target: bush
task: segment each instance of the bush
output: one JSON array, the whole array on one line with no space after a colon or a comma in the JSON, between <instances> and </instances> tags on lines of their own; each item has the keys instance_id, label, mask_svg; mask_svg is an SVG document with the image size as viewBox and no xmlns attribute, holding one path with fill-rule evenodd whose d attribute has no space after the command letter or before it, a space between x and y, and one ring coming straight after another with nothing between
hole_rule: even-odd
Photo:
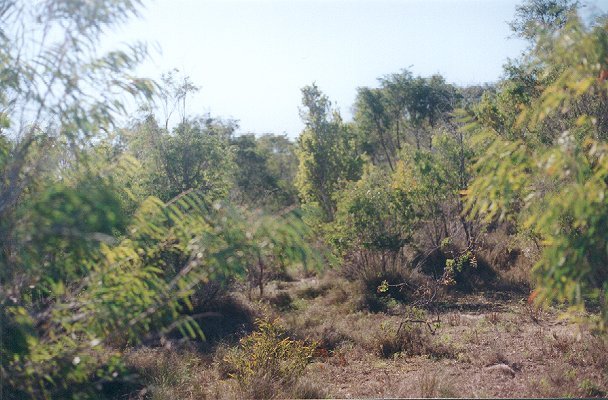
<instances>
[{"instance_id":1,"label":"bush","mask_svg":"<svg viewBox=\"0 0 608 400\"><path fill-rule=\"evenodd\" d=\"M307 344L302 341L292 340L285 335L285 331L275 322L263 320L257 320L258 331L241 339L239 349L228 354L225 360L234 372L229 375L237 380L238 384L248 397L255 398L269 398L274 396L280 388L296 383L313 356L316 344Z\"/></svg>"},{"instance_id":2,"label":"bush","mask_svg":"<svg viewBox=\"0 0 608 400\"><path fill-rule=\"evenodd\" d=\"M375 341L377 354L384 358L390 358L396 355L401 354L410 356L424 354L424 350L428 339L420 326L407 326L397 330L397 331L384 325L376 337Z\"/></svg>"},{"instance_id":3,"label":"bush","mask_svg":"<svg viewBox=\"0 0 608 400\"><path fill-rule=\"evenodd\" d=\"M454 350L450 347L444 344L436 343L424 324L402 323L396 330L394 326L382 325L380 330L376 335L373 342L374 346L374 351L380 356L384 358L390 358L398 355L413 356L427 355L437 358L454 358Z\"/></svg>"},{"instance_id":4,"label":"bush","mask_svg":"<svg viewBox=\"0 0 608 400\"><path fill-rule=\"evenodd\" d=\"M293 299L289 293L285 291L281 291L272 296L267 299L270 304L275 308L280 311L288 311L294 309Z\"/></svg>"},{"instance_id":5,"label":"bush","mask_svg":"<svg viewBox=\"0 0 608 400\"><path fill-rule=\"evenodd\" d=\"M347 267L343 268L343 273L350 277L354 277L358 283L357 288L360 293L358 308L362 310L367 310L373 312L383 312L396 302L406 303L415 300L421 300L420 293L428 279L415 271L402 266L393 266L387 269L377 264L370 264L365 268Z\"/></svg>"},{"instance_id":6,"label":"bush","mask_svg":"<svg viewBox=\"0 0 608 400\"><path fill-rule=\"evenodd\" d=\"M329 239L339 253L344 255L357 250L367 250L371 252L380 254L383 262L389 262L391 256L395 257L410 239L413 232L413 212L409 199L400 191L393 190L390 184L390 178L380 169L370 168L359 181L350 183L347 187L336 196L340 199L337 204L336 218L329 232Z\"/></svg>"}]
</instances>

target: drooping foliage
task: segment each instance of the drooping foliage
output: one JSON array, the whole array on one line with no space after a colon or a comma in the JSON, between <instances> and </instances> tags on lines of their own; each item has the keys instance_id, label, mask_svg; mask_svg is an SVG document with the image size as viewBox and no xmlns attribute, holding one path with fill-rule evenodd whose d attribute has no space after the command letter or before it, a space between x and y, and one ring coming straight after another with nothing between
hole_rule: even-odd
<instances>
[{"instance_id":1,"label":"drooping foliage","mask_svg":"<svg viewBox=\"0 0 608 400\"><path fill-rule=\"evenodd\" d=\"M608 243L602 230L607 221L606 193L608 189L606 154L606 94L607 86L604 72L607 64L608 45L605 19L587 28L576 15L572 15L557 35L540 35L532 54L532 65L544 79L541 89L528 94L530 100L520 106L520 111L514 122L499 130L482 122L476 139L486 150L475 166L475 178L470 187L469 208L474 215L484 216L487 221L510 219L529 232L542 247L542 252L533 269L538 285L535 294L539 299L567 301L572 305L582 306L587 296L600 302L606 322L606 296L607 284L605 268L608 257Z\"/></svg>"},{"instance_id":2,"label":"drooping foliage","mask_svg":"<svg viewBox=\"0 0 608 400\"><path fill-rule=\"evenodd\" d=\"M241 275L260 262L271 263L270 256L279 257L281 263L300 262L308 265L318 263L318 257L306 245L307 232L303 225L291 216L253 220L238 210L206 202L200 194L191 192L166 205L152 197L144 201L134 216L125 236L116 244L101 244L95 253L78 259L81 269L76 277L55 279L47 274L28 276L28 286L18 293L16 288L4 287L14 290L3 313L3 339L2 373L10 394L19 392L37 397L74 391L73 385L83 384L82 391L90 395L96 391L90 382L102 382L120 373L119 352L105 352L106 344L133 344L153 340L178 330L185 336L197 337L203 335L199 327L187 314L198 286L211 280ZM75 258L78 254L70 251L70 256Z\"/></svg>"},{"instance_id":3,"label":"drooping foliage","mask_svg":"<svg viewBox=\"0 0 608 400\"><path fill-rule=\"evenodd\" d=\"M99 55L101 34L138 13L139 1L90 1L56 0L39 2L17 1L0 2L0 117L0 398L103 398L107 385L114 381L129 383L121 360L125 346L152 343L173 335L202 339L202 329L188 314L208 283L247 278L262 260L267 269L285 268L295 263L311 267L320 263L320 257L308 244L310 233L295 212L272 215L251 212L226 202L234 185L234 150L231 140L236 125L230 121L186 116L184 96L195 88L187 81L176 89L183 121L174 128L159 128L152 116L132 127L119 130L116 125L130 97L147 103L160 85L132 76L132 70L145 54L143 46ZM289 159L271 156L274 170L290 163ZM284 154L280 143L268 145L269 152Z\"/></svg>"}]
</instances>

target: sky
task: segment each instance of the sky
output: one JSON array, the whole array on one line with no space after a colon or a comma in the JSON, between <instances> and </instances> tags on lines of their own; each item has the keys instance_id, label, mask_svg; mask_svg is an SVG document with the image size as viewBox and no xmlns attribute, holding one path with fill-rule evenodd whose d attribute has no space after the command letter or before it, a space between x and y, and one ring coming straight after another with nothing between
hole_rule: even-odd
<instances>
[{"instance_id":1,"label":"sky","mask_svg":"<svg viewBox=\"0 0 608 400\"><path fill-rule=\"evenodd\" d=\"M189 0L154 0L146 2L140 18L133 20L108 35L108 44L143 41L150 45L150 57L137 71L140 75L158 79L163 72L176 68L202 89L187 102L187 113L196 115L209 113L213 116L239 120L240 132L287 134L294 139L304 127L299 116L302 87L315 82L339 110L346 121L350 119L357 86L377 86L377 78L407 68L417 75L428 76L439 72L449 82L461 85L494 82L501 76L502 66L508 58L518 57L527 44L513 37L506 22L512 20L518 1L503 0ZM608 0L597 0L595 4L605 10Z\"/></svg>"}]
</instances>

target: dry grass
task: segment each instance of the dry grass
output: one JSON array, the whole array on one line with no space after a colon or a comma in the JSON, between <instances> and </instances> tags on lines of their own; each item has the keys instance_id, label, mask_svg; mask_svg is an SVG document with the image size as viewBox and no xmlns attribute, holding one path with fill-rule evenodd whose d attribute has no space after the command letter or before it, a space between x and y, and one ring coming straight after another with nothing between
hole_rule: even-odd
<instances>
[{"instance_id":1,"label":"dry grass","mask_svg":"<svg viewBox=\"0 0 608 400\"><path fill-rule=\"evenodd\" d=\"M173 399L197 399L214 398L220 388L201 385L200 382L210 382L215 379L215 375L204 360L194 352L188 351L179 352L174 350L162 348L153 349L145 348L130 352L126 358L127 366L137 374L137 380L146 387L140 391L130 394L129 398L138 399L152 399L156 400Z\"/></svg>"},{"instance_id":2,"label":"dry grass","mask_svg":"<svg viewBox=\"0 0 608 400\"><path fill-rule=\"evenodd\" d=\"M253 377L248 385L241 385L233 378L236 368L225 360L237 350L235 340L220 341L207 356L195 349L142 349L131 352L127 358L129 367L138 374L147 393L131 392L131 398L175 399L214 398L267 398L456 397L534 397L553 396L603 397L608 393L608 339L590 334L589 330L571 322L558 319L553 309L531 310L526 306L525 297L475 294L455 294L437 311L439 319L433 335L425 324L411 323L399 327L406 317L402 313L407 307L402 303L386 312L371 312L358 306L364 293L361 284L330 273L323 277L315 276L281 284L270 284L267 300L249 302L236 296L241 304L256 314L279 317L291 338L319 342L311 364L307 365L300 378L286 384L268 374L260 373Z\"/></svg>"},{"instance_id":3,"label":"dry grass","mask_svg":"<svg viewBox=\"0 0 608 400\"><path fill-rule=\"evenodd\" d=\"M398 356L429 356L435 359L446 358L455 358L455 350L450 346L440 342L426 330L426 326L418 325L406 324L400 326L396 329L393 327L388 328L385 326L375 335L375 339L373 343L373 349L381 357L386 358L390 358Z\"/></svg>"},{"instance_id":4,"label":"dry grass","mask_svg":"<svg viewBox=\"0 0 608 400\"><path fill-rule=\"evenodd\" d=\"M453 385L446 377L441 377L436 371L430 370L424 370L421 375L419 382L419 397L424 398L454 398L459 397L458 394Z\"/></svg>"},{"instance_id":5,"label":"dry grass","mask_svg":"<svg viewBox=\"0 0 608 400\"><path fill-rule=\"evenodd\" d=\"M327 292L331 290L335 287L334 283L328 280L323 281L318 283L311 283L307 284L296 290L296 297L307 299L307 300L314 299L320 296L324 296Z\"/></svg>"},{"instance_id":6,"label":"dry grass","mask_svg":"<svg viewBox=\"0 0 608 400\"><path fill-rule=\"evenodd\" d=\"M291 392L291 397L295 399L323 399L327 397L327 394L324 388L325 386L320 382L316 382L310 379L302 379L296 383Z\"/></svg>"}]
</instances>

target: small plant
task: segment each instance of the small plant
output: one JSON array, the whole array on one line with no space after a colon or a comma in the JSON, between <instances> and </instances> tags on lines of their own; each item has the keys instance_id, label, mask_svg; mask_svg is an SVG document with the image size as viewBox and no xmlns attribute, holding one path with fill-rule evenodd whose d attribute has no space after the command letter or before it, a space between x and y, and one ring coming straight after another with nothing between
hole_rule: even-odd
<instances>
[{"instance_id":1,"label":"small plant","mask_svg":"<svg viewBox=\"0 0 608 400\"><path fill-rule=\"evenodd\" d=\"M425 343L428 339L421 328L417 326L409 326L396 330L391 326L383 324L376 338L376 349L379 355L384 358L390 358L401 354L408 355L417 355L424 353Z\"/></svg>"},{"instance_id":2,"label":"small plant","mask_svg":"<svg viewBox=\"0 0 608 400\"><path fill-rule=\"evenodd\" d=\"M316 343L308 344L302 341L293 340L286 336L285 332L275 321L257 320L257 331L241 339L239 349L228 354L225 360L234 372L229 375L237 381L242 389L248 390L247 397L272 397L280 387L295 384L312 358L316 347Z\"/></svg>"},{"instance_id":3,"label":"small plant","mask_svg":"<svg viewBox=\"0 0 608 400\"><path fill-rule=\"evenodd\" d=\"M579 387L583 392L586 396L593 397L604 397L607 393L595 384L595 383L588 379L584 379L580 384Z\"/></svg>"},{"instance_id":4,"label":"small plant","mask_svg":"<svg viewBox=\"0 0 608 400\"><path fill-rule=\"evenodd\" d=\"M462 253L452 258L446 260L446 263L443 276L441 280L442 284L446 286L453 286L460 283L466 273L473 269L477 269L478 262L476 256L469 250L467 250Z\"/></svg>"}]
</instances>

